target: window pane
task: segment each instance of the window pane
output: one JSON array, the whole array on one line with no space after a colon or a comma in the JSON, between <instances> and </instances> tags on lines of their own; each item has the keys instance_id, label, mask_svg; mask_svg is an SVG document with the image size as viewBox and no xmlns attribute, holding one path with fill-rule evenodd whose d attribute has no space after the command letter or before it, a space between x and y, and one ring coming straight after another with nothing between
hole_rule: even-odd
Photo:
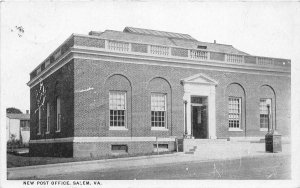
<instances>
[{"instance_id":1,"label":"window pane","mask_svg":"<svg viewBox=\"0 0 300 188\"><path fill-rule=\"evenodd\" d=\"M267 101L272 101L270 100L272 99L260 99L260 103L259 107L260 111L260 127L263 128L267 128L269 123L269 116L268 118L269 114L268 110ZM269 102L269 108L272 109L271 107L271 103Z\"/></svg>"},{"instance_id":2,"label":"window pane","mask_svg":"<svg viewBox=\"0 0 300 188\"><path fill-rule=\"evenodd\" d=\"M271 101L269 102L268 102L269 104L269 108L272 109L271 104L271 102L272 104L271 99L260 99L259 107L260 117L260 128L268 128L269 120L269 114L268 109L267 102L268 101Z\"/></svg>"},{"instance_id":3,"label":"window pane","mask_svg":"<svg viewBox=\"0 0 300 188\"><path fill-rule=\"evenodd\" d=\"M151 126L154 127L165 127L166 123L165 124L166 116L165 118L166 112L166 94L155 93L151 93Z\"/></svg>"},{"instance_id":4,"label":"window pane","mask_svg":"<svg viewBox=\"0 0 300 188\"><path fill-rule=\"evenodd\" d=\"M233 97L229 97L228 110L229 127L232 128L240 128L241 112L241 98Z\"/></svg>"},{"instance_id":5,"label":"window pane","mask_svg":"<svg viewBox=\"0 0 300 188\"><path fill-rule=\"evenodd\" d=\"M110 118L110 126L125 126L125 119L126 101L126 92L112 91L110 91L109 94L109 100Z\"/></svg>"},{"instance_id":6,"label":"window pane","mask_svg":"<svg viewBox=\"0 0 300 188\"><path fill-rule=\"evenodd\" d=\"M110 93L109 91L109 108L112 110L125 110L126 108L126 93L124 92L111 91Z\"/></svg>"}]
</instances>

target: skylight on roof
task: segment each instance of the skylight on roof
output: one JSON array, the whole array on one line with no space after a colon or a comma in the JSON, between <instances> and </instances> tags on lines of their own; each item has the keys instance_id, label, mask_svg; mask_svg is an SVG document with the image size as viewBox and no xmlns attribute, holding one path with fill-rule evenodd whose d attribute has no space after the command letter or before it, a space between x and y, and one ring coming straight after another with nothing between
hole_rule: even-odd
<instances>
[{"instance_id":1,"label":"skylight on roof","mask_svg":"<svg viewBox=\"0 0 300 188\"><path fill-rule=\"evenodd\" d=\"M126 28L122 31L124 32L133 33L144 34L157 36L161 36L171 38L177 38L181 39L196 40L190 36L191 35L178 33L169 32L154 30L145 29L129 27L124 27Z\"/></svg>"},{"instance_id":2,"label":"skylight on roof","mask_svg":"<svg viewBox=\"0 0 300 188\"><path fill-rule=\"evenodd\" d=\"M199 45L196 47L199 49L207 49L207 46Z\"/></svg>"}]
</instances>

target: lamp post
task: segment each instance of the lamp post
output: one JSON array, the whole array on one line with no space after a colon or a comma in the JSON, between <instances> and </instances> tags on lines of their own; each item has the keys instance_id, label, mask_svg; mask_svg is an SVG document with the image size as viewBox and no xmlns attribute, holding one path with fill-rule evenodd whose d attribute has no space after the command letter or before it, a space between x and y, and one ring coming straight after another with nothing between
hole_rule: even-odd
<instances>
[{"instance_id":1,"label":"lamp post","mask_svg":"<svg viewBox=\"0 0 300 188\"><path fill-rule=\"evenodd\" d=\"M184 100L184 109L185 113L184 111L185 115L184 123L185 125L185 134L184 132L186 138L188 133L187 132L187 102L188 101Z\"/></svg>"},{"instance_id":2,"label":"lamp post","mask_svg":"<svg viewBox=\"0 0 300 188\"><path fill-rule=\"evenodd\" d=\"M271 116L272 110L271 99L267 99L266 102L266 104L268 112L268 132L265 136L265 137L266 152L270 152L274 153L283 151L282 150L281 137L281 135L277 133L278 132L273 129L273 124L271 121L271 131L270 128L270 120L272 120Z\"/></svg>"},{"instance_id":3,"label":"lamp post","mask_svg":"<svg viewBox=\"0 0 300 188\"><path fill-rule=\"evenodd\" d=\"M267 104L268 116L267 115L268 119L268 132L270 132L270 113L269 108L270 110L270 106L271 105Z\"/></svg>"},{"instance_id":4,"label":"lamp post","mask_svg":"<svg viewBox=\"0 0 300 188\"><path fill-rule=\"evenodd\" d=\"M271 99L267 99L266 102L268 114L268 132L270 132L270 121L271 117L270 119L271 111ZM273 131L273 125L271 126L272 128Z\"/></svg>"}]
</instances>

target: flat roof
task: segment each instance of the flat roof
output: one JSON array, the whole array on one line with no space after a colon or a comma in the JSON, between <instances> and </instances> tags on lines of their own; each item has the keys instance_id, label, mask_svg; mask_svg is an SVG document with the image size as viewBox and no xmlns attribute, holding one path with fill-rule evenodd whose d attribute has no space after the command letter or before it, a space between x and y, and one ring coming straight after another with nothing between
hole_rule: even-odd
<instances>
[{"instance_id":1,"label":"flat roof","mask_svg":"<svg viewBox=\"0 0 300 188\"><path fill-rule=\"evenodd\" d=\"M7 113L6 115L9 119L13 119L26 120L30 120L30 114L21 114L11 113Z\"/></svg>"}]
</instances>

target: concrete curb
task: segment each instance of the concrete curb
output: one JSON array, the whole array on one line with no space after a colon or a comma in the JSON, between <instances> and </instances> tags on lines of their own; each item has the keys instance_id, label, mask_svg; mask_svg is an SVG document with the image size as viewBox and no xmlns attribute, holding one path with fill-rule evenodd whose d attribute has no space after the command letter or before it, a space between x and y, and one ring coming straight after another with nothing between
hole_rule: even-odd
<instances>
[{"instance_id":1,"label":"concrete curb","mask_svg":"<svg viewBox=\"0 0 300 188\"><path fill-rule=\"evenodd\" d=\"M107 159L87 161L70 162L66 163L61 163L42 165L30 166L20 167L8 168L7 171L7 178L9 179L28 178L26 177L42 176L54 174L66 173L70 172L89 171L92 169L100 169L117 168L107 164L112 163L119 163L133 161L143 160L143 161L147 160L163 158L168 158L181 155L184 153L180 152L182 153L167 154L159 155L154 155L134 157L123 158ZM96 168L87 168L87 167L92 165L98 167ZM38 171L42 171L43 174L42 174Z\"/></svg>"},{"instance_id":2,"label":"concrete curb","mask_svg":"<svg viewBox=\"0 0 300 188\"><path fill-rule=\"evenodd\" d=\"M139 159L146 159L157 158L175 156L183 154L183 152L178 153L169 154L155 155L142 156L134 157L128 157L120 158L108 159L92 160L82 161L70 162L60 163L41 165L35 165L31 166L17 167L9 168L7 169L13 171L16 170L27 170L39 168L52 167L70 166L79 165L79 164L81 165L97 163L109 162L118 161L118 162L134 160Z\"/></svg>"}]
</instances>

